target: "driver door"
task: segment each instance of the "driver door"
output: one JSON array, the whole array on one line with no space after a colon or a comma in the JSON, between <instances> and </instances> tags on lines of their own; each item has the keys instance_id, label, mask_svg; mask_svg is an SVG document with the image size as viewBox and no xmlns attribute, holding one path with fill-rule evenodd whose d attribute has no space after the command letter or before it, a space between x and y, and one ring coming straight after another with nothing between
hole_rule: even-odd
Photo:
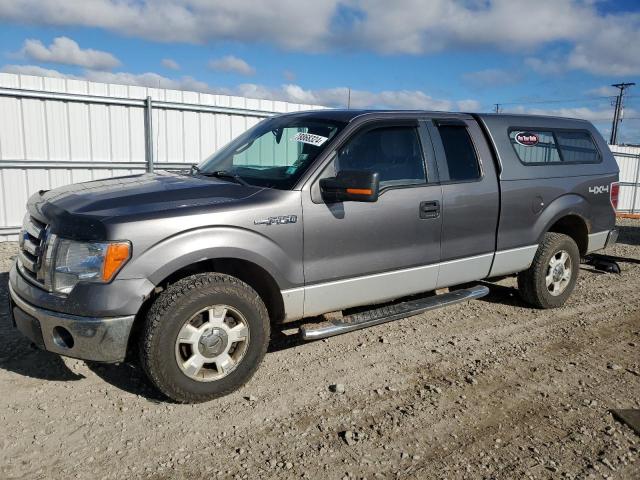
<instances>
[{"instance_id":1,"label":"driver door","mask_svg":"<svg viewBox=\"0 0 640 480\"><path fill-rule=\"evenodd\" d=\"M303 192L305 301L305 317L359 305L375 303L434 289L437 283L440 255L441 213L442 190L437 181L434 156L428 131L421 128L416 120L372 121L355 131L336 151L330 163L312 185L310 192ZM339 170L354 170L378 172L380 176L380 195L376 202L369 203L353 201L326 203L321 199L318 182L320 178L334 176Z\"/></svg>"}]
</instances>

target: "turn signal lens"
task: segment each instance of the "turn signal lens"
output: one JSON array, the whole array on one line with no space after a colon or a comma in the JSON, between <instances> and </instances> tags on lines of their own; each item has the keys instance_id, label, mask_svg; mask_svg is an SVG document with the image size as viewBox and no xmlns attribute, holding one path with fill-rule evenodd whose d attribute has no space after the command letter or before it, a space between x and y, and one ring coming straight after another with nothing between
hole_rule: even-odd
<instances>
[{"instance_id":1,"label":"turn signal lens","mask_svg":"<svg viewBox=\"0 0 640 480\"><path fill-rule=\"evenodd\" d=\"M610 200L612 207L613 205L614 210L618 210L619 196L619 192L620 186L618 182L613 182L610 186Z\"/></svg>"},{"instance_id":2,"label":"turn signal lens","mask_svg":"<svg viewBox=\"0 0 640 480\"><path fill-rule=\"evenodd\" d=\"M346 191L348 194L359 195L371 195L373 190L369 189L347 188Z\"/></svg>"},{"instance_id":3,"label":"turn signal lens","mask_svg":"<svg viewBox=\"0 0 640 480\"><path fill-rule=\"evenodd\" d=\"M109 282L122 267L130 258L130 243L120 242L122 243L112 243L108 244L104 261L104 264L102 272L102 280L105 282Z\"/></svg>"}]
</instances>

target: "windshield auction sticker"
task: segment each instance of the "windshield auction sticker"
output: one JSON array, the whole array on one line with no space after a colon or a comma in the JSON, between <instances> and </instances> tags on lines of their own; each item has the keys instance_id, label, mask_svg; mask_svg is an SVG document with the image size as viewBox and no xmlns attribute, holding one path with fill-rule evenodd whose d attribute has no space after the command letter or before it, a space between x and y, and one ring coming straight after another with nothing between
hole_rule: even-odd
<instances>
[{"instance_id":1,"label":"windshield auction sticker","mask_svg":"<svg viewBox=\"0 0 640 480\"><path fill-rule=\"evenodd\" d=\"M316 146L320 146L324 144L328 139L327 137L309 133L300 132L293 136L291 140L313 145Z\"/></svg>"}]
</instances>

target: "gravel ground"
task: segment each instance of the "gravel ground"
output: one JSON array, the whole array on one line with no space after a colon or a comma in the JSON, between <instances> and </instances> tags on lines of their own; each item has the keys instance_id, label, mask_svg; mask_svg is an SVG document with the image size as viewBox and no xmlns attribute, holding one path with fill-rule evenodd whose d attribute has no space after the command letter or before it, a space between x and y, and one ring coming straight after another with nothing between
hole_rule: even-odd
<instances>
[{"instance_id":1,"label":"gravel ground","mask_svg":"<svg viewBox=\"0 0 640 480\"><path fill-rule=\"evenodd\" d=\"M578 287L566 307L551 311L531 310L518 299L512 278L494 284L487 298L307 345L278 338L252 381L241 390L223 399L195 406L168 403L151 388L135 365L102 365L64 358L34 349L8 324L6 283L16 244L0 243L0 417L0 479L101 478L199 479L204 478L484 478L488 479L551 478L640 478L640 437L611 417L610 408L640 408L640 221L622 220L619 244L605 253L619 257L622 275L603 274L583 265Z\"/></svg>"}]
</instances>

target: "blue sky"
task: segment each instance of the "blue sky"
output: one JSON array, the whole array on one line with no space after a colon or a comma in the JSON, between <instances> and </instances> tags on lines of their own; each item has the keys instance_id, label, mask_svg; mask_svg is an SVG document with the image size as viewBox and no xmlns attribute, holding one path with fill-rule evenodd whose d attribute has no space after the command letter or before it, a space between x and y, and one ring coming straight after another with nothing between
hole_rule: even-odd
<instances>
[{"instance_id":1,"label":"blue sky","mask_svg":"<svg viewBox=\"0 0 640 480\"><path fill-rule=\"evenodd\" d=\"M419 108L445 110L490 111L499 102L503 111L542 113L591 119L608 137L612 114L611 97L615 92L608 84L640 80L640 2L603 0L456 0L317 0L313 1L273 0L268 2L201 0L0 0L0 71L86 78L90 80L216 92L344 107L350 87L353 107ZM629 89L619 141L640 143L640 86Z\"/></svg>"}]
</instances>

